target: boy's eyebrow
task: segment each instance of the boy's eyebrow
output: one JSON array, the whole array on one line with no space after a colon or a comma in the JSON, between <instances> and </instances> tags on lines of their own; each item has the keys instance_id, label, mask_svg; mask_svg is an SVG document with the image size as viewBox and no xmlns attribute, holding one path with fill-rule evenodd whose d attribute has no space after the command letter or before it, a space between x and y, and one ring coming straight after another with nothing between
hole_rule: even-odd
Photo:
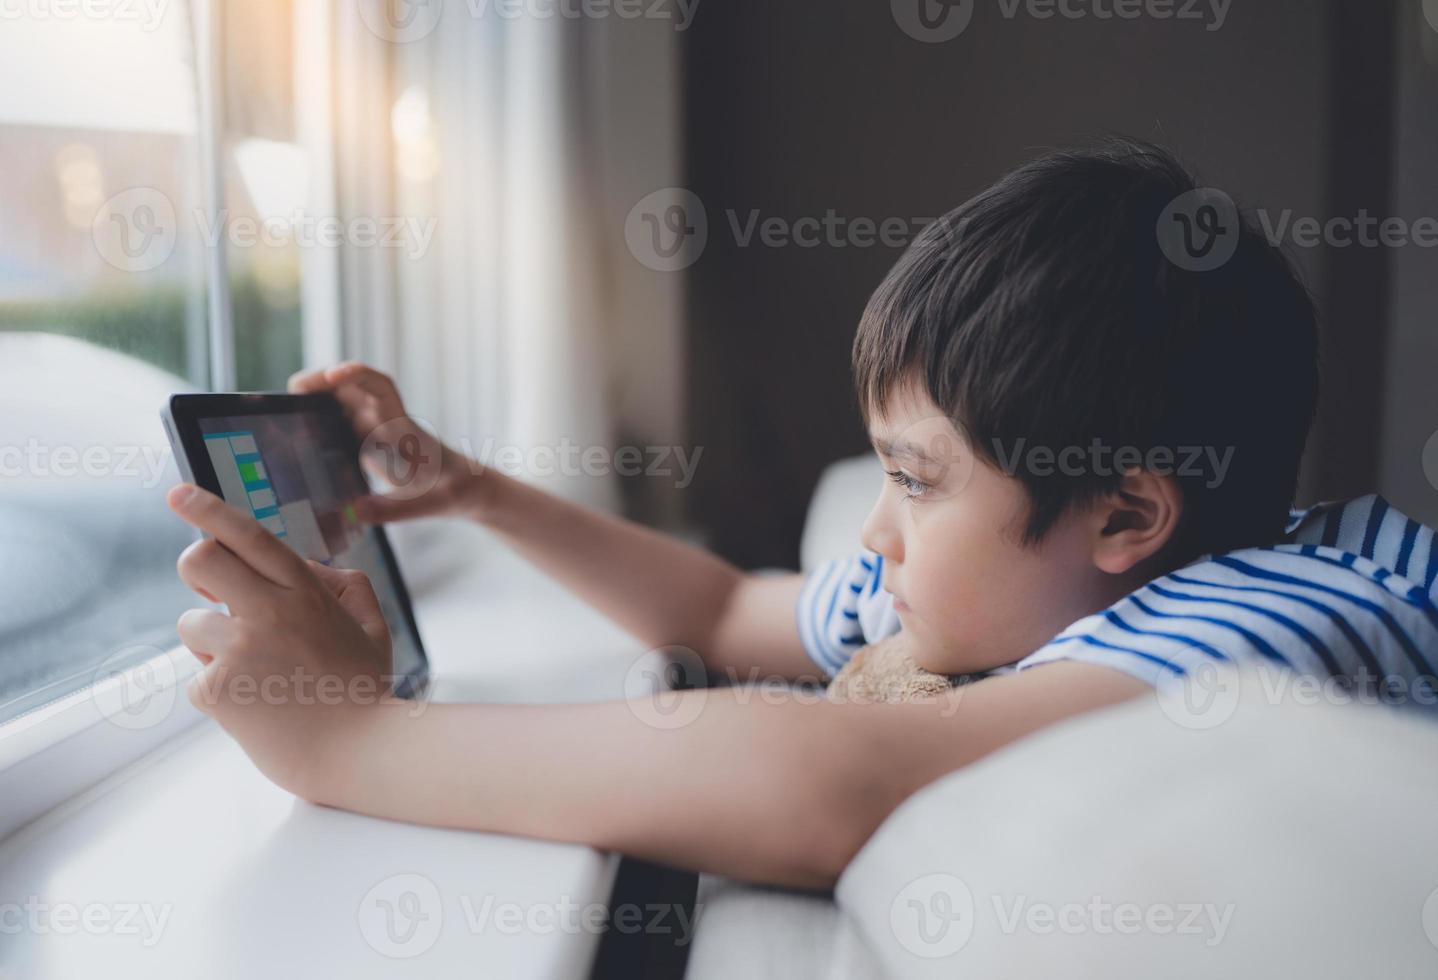
<instances>
[{"instance_id":1,"label":"boy's eyebrow","mask_svg":"<svg viewBox=\"0 0 1438 980\"><path fill-rule=\"evenodd\" d=\"M891 457L903 457L912 458L922 462L934 462L933 458L922 446L906 441L896 443L877 436L871 436L870 440L873 447L880 455Z\"/></svg>"}]
</instances>

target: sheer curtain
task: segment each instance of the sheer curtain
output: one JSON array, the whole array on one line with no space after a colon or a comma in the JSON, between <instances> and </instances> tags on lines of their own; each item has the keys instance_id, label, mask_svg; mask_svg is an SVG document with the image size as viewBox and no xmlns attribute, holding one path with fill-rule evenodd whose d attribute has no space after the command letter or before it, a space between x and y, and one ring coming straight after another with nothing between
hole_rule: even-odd
<instances>
[{"instance_id":1,"label":"sheer curtain","mask_svg":"<svg viewBox=\"0 0 1438 980\"><path fill-rule=\"evenodd\" d=\"M415 413L475 455L492 459L502 447L524 470L522 476L572 500L614 511L620 507L619 485L609 468L572 465L584 447L613 448L617 436L677 439L680 288L676 277L642 271L623 246L623 214L648 191L677 182L674 32L647 25L558 18L472 16L469 4L451 3L432 32L400 45L376 36L351 4L336 15L336 188L341 216L370 215L409 223L401 247L345 250L342 272L343 345L346 355L366 359L395 373ZM640 83L629 66L616 75L612 60L620 51L627 60L647 58L672 78L657 78L665 111L616 97L617 89ZM649 142L606 139L616 114L645 113ZM665 383L637 382L649 397L633 397L636 372ZM638 368L628 352L642 346L649 353ZM569 467L560 465L563 447L572 447Z\"/></svg>"}]
</instances>

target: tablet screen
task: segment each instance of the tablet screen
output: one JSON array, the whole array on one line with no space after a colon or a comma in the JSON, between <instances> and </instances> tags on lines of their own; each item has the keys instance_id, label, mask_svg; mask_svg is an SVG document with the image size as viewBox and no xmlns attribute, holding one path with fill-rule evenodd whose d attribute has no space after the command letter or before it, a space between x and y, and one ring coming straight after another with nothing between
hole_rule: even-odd
<instances>
[{"instance_id":1,"label":"tablet screen","mask_svg":"<svg viewBox=\"0 0 1438 980\"><path fill-rule=\"evenodd\" d=\"M344 432L333 431L343 416L308 412L285 412L197 419L204 446L225 502L253 517L302 556L332 566L363 571L372 581L394 642L394 673L406 677L415 677L426 661L406 611L377 531L358 522L351 502L369 492Z\"/></svg>"}]
</instances>

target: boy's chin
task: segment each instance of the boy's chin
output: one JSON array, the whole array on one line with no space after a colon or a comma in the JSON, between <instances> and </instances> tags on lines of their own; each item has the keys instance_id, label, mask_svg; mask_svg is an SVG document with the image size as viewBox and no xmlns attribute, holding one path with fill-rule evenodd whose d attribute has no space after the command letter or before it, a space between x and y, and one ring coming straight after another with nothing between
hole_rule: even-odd
<instances>
[{"instance_id":1,"label":"boy's chin","mask_svg":"<svg viewBox=\"0 0 1438 980\"><path fill-rule=\"evenodd\" d=\"M913 662L922 669L931 673L950 676L966 673L967 669L960 663L964 658L956 655L954 651L945 649L941 644L920 641L911 643L906 651Z\"/></svg>"},{"instance_id":2,"label":"boy's chin","mask_svg":"<svg viewBox=\"0 0 1438 980\"><path fill-rule=\"evenodd\" d=\"M921 641L916 638L907 649L910 659L919 667L928 672L948 676L955 676L981 673L1000 665L990 663L981 658L966 656L963 652L939 643Z\"/></svg>"}]
</instances>

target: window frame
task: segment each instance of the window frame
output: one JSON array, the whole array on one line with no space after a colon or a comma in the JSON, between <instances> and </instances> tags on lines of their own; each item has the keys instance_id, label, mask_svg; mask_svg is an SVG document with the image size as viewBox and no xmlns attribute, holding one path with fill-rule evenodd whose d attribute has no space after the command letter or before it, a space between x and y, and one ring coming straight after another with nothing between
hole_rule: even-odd
<instances>
[{"instance_id":1,"label":"window frame","mask_svg":"<svg viewBox=\"0 0 1438 980\"><path fill-rule=\"evenodd\" d=\"M178 646L0 724L0 841L37 818L147 756L206 718L186 697L186 684L202 668L186 648ZM323 214L335 214L335 161L332 112L333 20L329 5L297 1L292 9L308 43L294 52L303 83L296 85L298 140L315 162L316 181L309 204ZM199 111L198 128L201 202L212 224L224 213L223 23L218 4L240 0L189 0ZM301 330L304 363L331 363L340 357L343 341L340 328L341 257L332 250L311 250L302 256ZM235 339L225 236L220 235L205 261L209 369L208 390L234 390L236 383ZM145 687L149 696L173 699L165 717L151 726L131 729L111 721L102 702L122 685L136 683L141 671L160 672L161 683Z\"/></svg>"}]
</instances>

